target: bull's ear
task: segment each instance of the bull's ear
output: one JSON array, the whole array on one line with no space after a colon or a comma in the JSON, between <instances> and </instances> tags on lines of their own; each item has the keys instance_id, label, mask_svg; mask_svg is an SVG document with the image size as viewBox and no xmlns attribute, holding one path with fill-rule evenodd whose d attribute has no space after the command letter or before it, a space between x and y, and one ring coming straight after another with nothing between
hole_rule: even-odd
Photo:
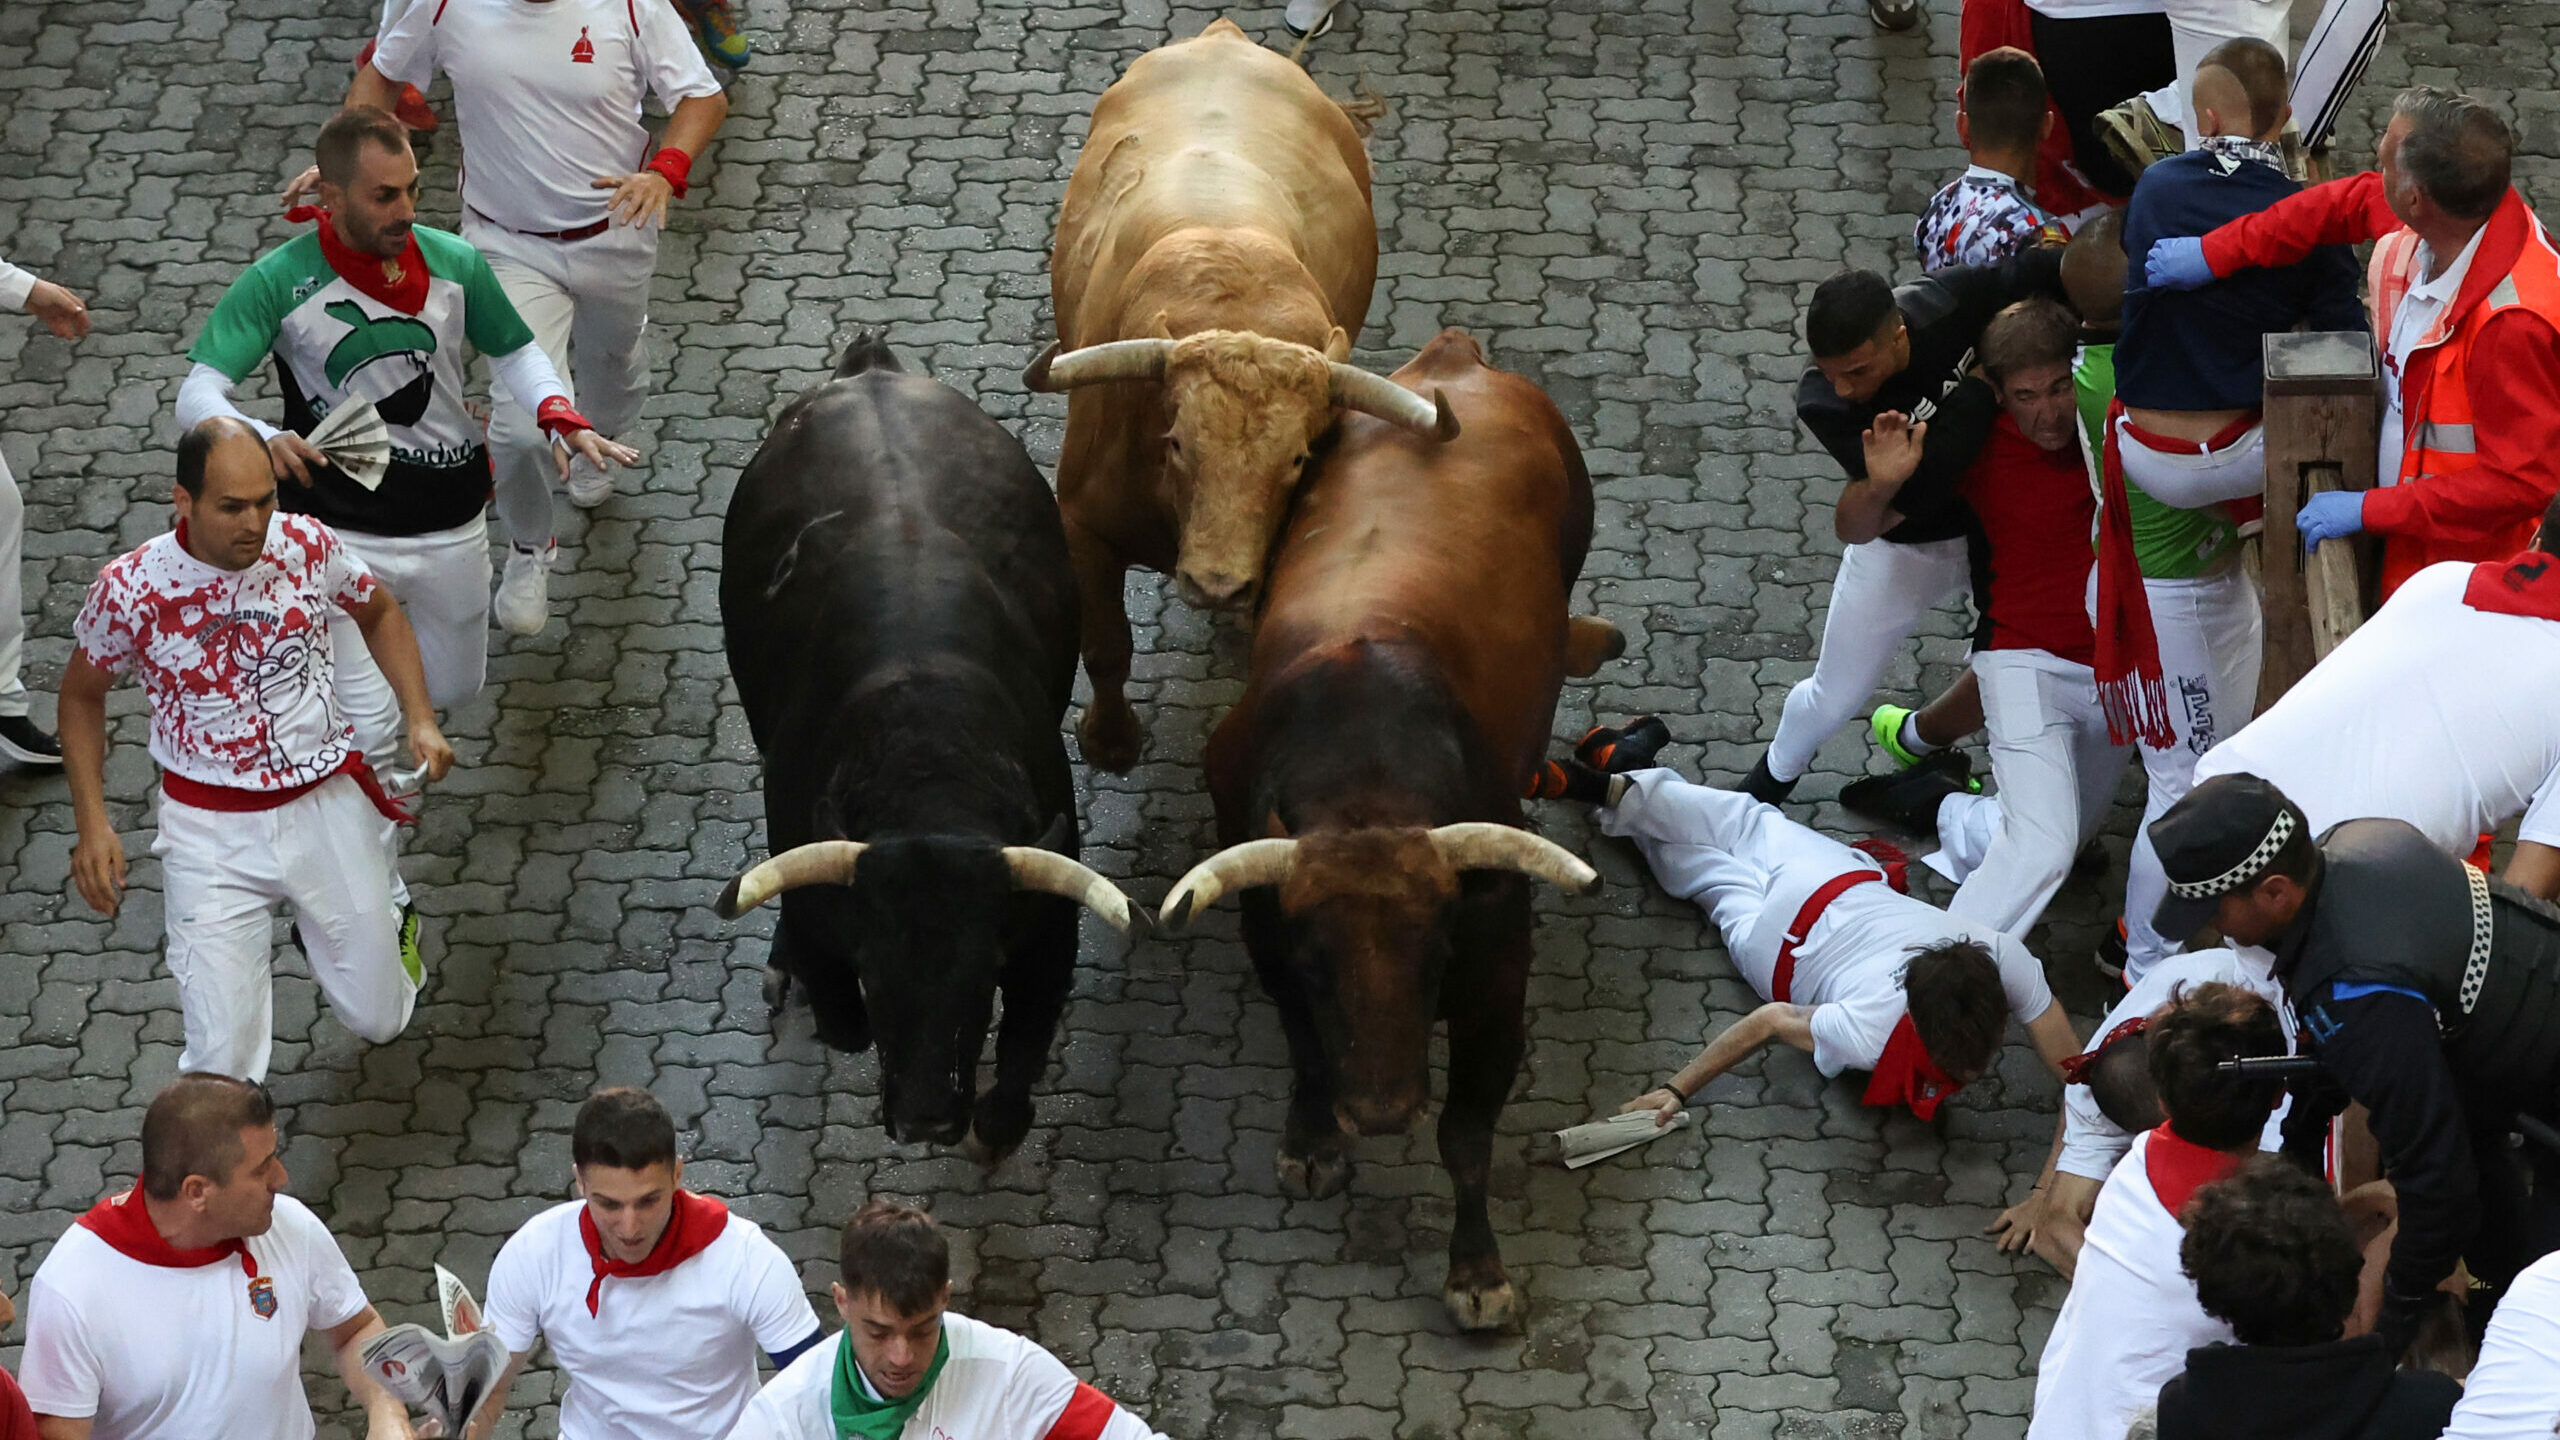
<instances>
[{"instance_id":1,"label":"bull's ear","mask_svg":"<svg viewBox=\"0 0 2560 1440\"><path fill-rule=\"evenodd\" d=\"M1351 352L1351 342L1347 331L1343 327L1335 326L1331 330L1324 348L1324 352L1328 361L1336 363L1346 362Z\"/></svg>"},{"instance_id":2,"label":"bull's ear","mask_svg":"<svg viewBox=\"0 0 2560 1440\"><path fill-rule=\"evenodd\" d=\"M1037 842L1038 848L1073 857L1077 849L1078 829L1075 815L1071 812L1060 814L1047 828Z\"/></svg>"},{"instance_id":3,"label":"bull's ear","mask_svg":"<svg viewBox=\"0 0 2560 1440\"><path fill-rule=\"evenodd\" d=\"M1150 323L1149 335L1154 338L1170 339L1175 338L1171 329L1169 311L1159 310L1154 315Z\"/></svg>"}]
</instances>

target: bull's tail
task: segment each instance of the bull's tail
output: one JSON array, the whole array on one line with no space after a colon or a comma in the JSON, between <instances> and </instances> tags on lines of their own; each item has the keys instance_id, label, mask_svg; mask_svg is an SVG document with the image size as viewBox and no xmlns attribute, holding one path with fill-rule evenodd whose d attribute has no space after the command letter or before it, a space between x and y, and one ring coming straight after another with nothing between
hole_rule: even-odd
<instances>
[{"instance_id":1,"label":"bull's tail","mask_svg":"<svg viewBox=\"0 0 2560 1440\"><path fill-rule=\"evenodd\" d=\"M1336 102L1364 142L1371 137L1378 121L1384 118L1388 111L1388 103L1370 82L1364 65L1360 69L1355 99Z\"/></svg>"},{"instance_id":2,"label":"bull's tail","mask_svg":"<svg viewBox=\"0 0 2560 1440\"><path fill-rule=\"evenodd\" d=\"M847 346L835 373L838 378L848 377L874 370L903 373L903 367L888 344L884 327L866 327L857 331Z\"/></svg>"}]
</instances>

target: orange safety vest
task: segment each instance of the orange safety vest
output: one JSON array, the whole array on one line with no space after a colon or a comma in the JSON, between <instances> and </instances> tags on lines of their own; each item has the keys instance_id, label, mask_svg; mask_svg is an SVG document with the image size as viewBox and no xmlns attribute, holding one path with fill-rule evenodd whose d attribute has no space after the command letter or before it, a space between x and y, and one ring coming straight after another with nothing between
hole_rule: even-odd
<instances>
[{"instance_id":1,"label":"orange safety vest","mask_svg":"<svg viewBox=\"0 0 2560 1440\"><path fill-rule=\"evenodd\" d=\"M2396 477L2382 477L2383 483L2402 484L2458 473L2479 463L2468 375L2477 338L2493 315L2523 305L2560 333L2560 249L2512 189L2491 218L2460 292L2412 347L2399 375L2403 428L2402 464ZM2382 592L2386 598L2405 580L2430 564L2452 560L2475 562L2504 558L2533 546L2542 512L2539 506L2496 535L2468 541L2408 535L2384 536ZM2379 240L2368 267L2376 333L2387 348L2398 307L2416 277L2419 236L2405 227ZM2511 250L2514 257L2500 274L2499 253Z\"/></svg>"}]
</instances>

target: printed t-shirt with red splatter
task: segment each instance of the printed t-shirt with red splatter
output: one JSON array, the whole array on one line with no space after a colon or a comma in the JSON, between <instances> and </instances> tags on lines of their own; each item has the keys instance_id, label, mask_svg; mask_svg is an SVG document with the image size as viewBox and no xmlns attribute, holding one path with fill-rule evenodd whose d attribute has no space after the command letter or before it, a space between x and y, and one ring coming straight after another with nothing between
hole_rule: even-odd
<instances>
[{"instance_id":1,"label":"printed t-shirt with red splatter","mask_svg":"<svg viewBox=\"0 0 2560 1440\"><path fill-rule=\"evenodd\" d=\"M177 532L163 534L108 564L94 582L73 628L77 644L93 665L120 679L139 674L153 713L149 751L164 770L205 784L261 791L284 790L325 778L343 764L353 745L352 729L336 704L328 626L331 608L352 609L372 599L378 582L325 525L307 516L276 514L258 561L237 573L220 569L189 554Z\"/></svg>"}]
</instances>

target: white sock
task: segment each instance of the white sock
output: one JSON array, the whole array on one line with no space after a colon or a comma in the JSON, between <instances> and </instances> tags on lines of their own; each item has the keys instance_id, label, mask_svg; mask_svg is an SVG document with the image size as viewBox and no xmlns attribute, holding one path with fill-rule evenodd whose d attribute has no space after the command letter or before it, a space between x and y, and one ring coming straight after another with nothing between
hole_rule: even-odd
<instances>
[{"instance_id":1,"label":"white sock","mask_svg":"<svg viewBox=\"0 0 2560 1440\"><path fill-rule=\"evenodd\" d=\"M1907 752L1915 756L1924 756L1940 748L1925 741L1920 736L1917 723L1919 711L1915 710L1905 716L1897 732L1897 741Z\"/></svg>"}]
</instances>

